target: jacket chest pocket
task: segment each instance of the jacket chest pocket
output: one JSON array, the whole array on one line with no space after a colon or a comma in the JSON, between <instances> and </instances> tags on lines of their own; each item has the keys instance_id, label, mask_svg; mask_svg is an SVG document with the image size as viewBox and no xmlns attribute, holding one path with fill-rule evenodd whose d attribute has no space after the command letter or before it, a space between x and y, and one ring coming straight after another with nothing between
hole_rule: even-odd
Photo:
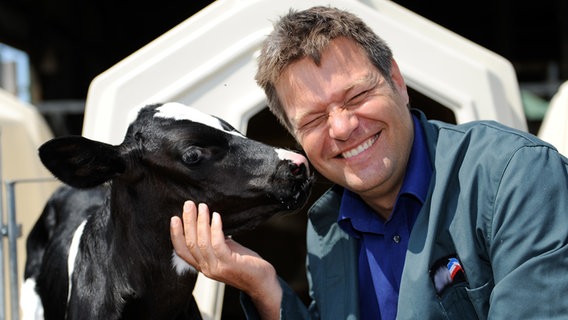
<instances>
[{"instance_id":1,"label":"jacket chest pocket","mask_svg":"<svg viewBox=\"0 0 568 320\"><path fill-rule=\"evenodd\" d=\"M457 319L461 320L478 319L476 311L467 292L466 283L458 283L445 289L441 296L439 296L439 302L446 315L449 320Z\"/></svg>"},{"instance_id":2,"label":"jacket chest pocket","mask_svg":"<svg viewBox=\"0 0 568 320\"><path fill-rule=\"evenodd\" d=\"M439 302L446 314L448 320L457 319L487 319L487 315L489 311L489 298L493 285L493 280L490 280L489 282L477 288L473 289L468 288L466 282L458 283L445 289L443 293L439 297Z\"/></svg>"}]
</instances>

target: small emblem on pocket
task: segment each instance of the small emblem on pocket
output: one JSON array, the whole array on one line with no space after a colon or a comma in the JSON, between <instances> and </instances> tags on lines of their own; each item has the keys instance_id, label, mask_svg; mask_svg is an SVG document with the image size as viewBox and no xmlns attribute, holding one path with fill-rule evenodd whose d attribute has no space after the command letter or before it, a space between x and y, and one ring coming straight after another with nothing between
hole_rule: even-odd
<instances>
[{"instance_id":1,"label":"small emblem on pocket","mask_svg":"<svg viewBox=\"0 0 568 320\"><path fill-rule=\"evenodd\" d=\"M443 258L439 260L431 267L430 272L430 276L432 280L437 293L440 294L444 289L453 284L466 281L465 274L462 266L459 260L456 256L449 256Z\"/></svg>"}]
</instances>

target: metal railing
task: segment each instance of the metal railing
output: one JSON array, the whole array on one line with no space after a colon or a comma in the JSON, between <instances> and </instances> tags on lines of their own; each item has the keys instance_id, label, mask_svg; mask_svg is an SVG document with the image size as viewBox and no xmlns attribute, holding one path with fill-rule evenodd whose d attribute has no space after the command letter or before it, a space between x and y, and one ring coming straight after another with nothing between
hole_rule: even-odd
<instances>
[{"instance_id":1,"label":"metal railing","mask_svg":"<svg viewBox=\"0 0 568 320\"><path fill-rule=\"evenodd\" d=\"M5 181L2 176L2 161L0 152L0 240L0 271L1 275L0 284L0 320L8 319L19 320L19 300L18 285L19 287L17 240L22 236L22 225L17 223L16 214L16 185L22 183L31 183L47 181L53 181L53 179L26 179L9 181ZM16 96L23 101L29 103L31 99L30 95L29 62L28 55L24 52L0 43L0 87ZM7 304L8 296L10 299L10 318L8 318ZM7 275L9 283L9 296L6 291L7 286L6 279ZM5 251L5 241L7 237L7 254ZM8 264L8 274L6 271L6 261Z\"/></svg>"},{"instance_id":2,"label":"metal railing","mask_svg":"<svg viewBox=\"0 0 568 320\"><path fill-rule=\"evenodd\" d=\"M19 287L18 260L17 239L22 236L22 225L17 223L16 210L16 185L21 184L33 183L54 182L55 178L38 178L36 179L23 179L8 181L4 181L5 197L4 194L0 195L1 234L0 251L0 273L2 276L0 282L0 320L8 319L19 320ZM8 275L9 292L10 302L10 318L7 317L7 300L8 296L6 292L6 275ZM8 272L5 271L6 267L5 238L7 238L8 258ZM6 208L4 208L4 201L5 199Z\"/></svg>"}]
</instances>

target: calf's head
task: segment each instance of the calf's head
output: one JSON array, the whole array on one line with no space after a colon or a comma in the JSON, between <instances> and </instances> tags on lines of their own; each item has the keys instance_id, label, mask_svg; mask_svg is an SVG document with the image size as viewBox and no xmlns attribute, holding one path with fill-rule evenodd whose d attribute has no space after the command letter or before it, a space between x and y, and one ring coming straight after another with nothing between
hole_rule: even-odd
<instances>
[{"instance_id":1,"label":"calf's head","mask_svg":"<svg viewBox=\"0 0 568 320\"><path fill-rule=\"evenodd\" d=\"M78 188L86 188L109 182L112 187L112 202L120 202L118 206L125 209L160 210L151 214L162 215L167 221L168 215L179 214L184 200L207 203L212 211L216 211L222 214L225 233L230 234L242 229L249 229L276 213L299 209L307 200L312 180L306 158L299 154L269 146L245 137L224 121L178 103L168 103L147 106L141 109L135 121L130 124L123 142L115 146L78 136L57 138L47 142L40 147L39 154L44 165L57 177L65 183Z\"/></svg>"}]
</instances>

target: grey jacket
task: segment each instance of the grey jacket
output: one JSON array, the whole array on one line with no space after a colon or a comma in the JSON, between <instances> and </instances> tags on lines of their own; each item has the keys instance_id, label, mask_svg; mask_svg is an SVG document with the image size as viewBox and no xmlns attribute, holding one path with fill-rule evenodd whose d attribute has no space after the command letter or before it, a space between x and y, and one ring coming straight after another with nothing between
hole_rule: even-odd
<instances>
[{"instance_id":1,"label":"grey jacket","mask_svg":"<svg viewBox=\"0 0 568 320\"><path fill-rule=\"evenodd\" d=\"M553 147L531 135L488 121L454 125L428 120L420 113L420 121L425 131L429 152L434 169L428 196L411 233L403 272L398 305L398 319L568 319L568 191L568 160L557 152ZM342 192L341 188L333 187L310 208L307 235L307 271L310 288L311 303L307 309L283 281L284 297L281 307L281 319L358 319L357 258L357 242L340 229L336 221ZM435 289L429 272L436 260L453 254L460 259L467 281L451 287L438 294Z\"/></svg>"}]
</instances>

